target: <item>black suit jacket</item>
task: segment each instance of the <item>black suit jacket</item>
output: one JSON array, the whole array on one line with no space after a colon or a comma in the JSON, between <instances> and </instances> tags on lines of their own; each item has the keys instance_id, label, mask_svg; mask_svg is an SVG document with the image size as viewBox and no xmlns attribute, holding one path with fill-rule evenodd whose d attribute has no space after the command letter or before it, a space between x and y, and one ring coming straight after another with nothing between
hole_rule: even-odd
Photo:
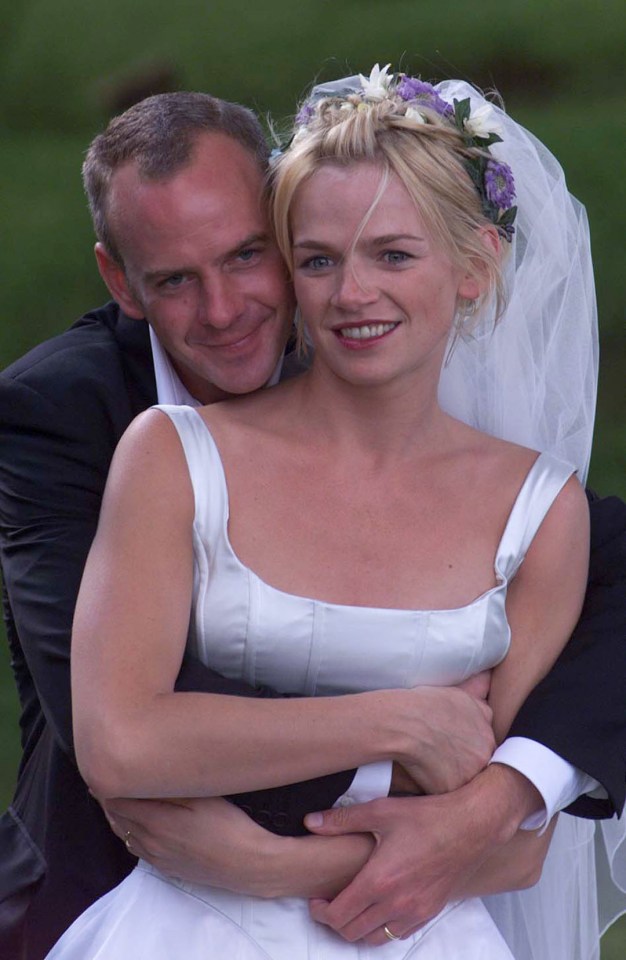
<instances>
[{"instance_id":1,"label":"black suit jacket","mask_svg":"<svg viewBox=\"0 0 626 960\"><path fill-rule=\"evenodd\" d=\"M112 302L86 315L67 332L34 349L0 376L0 554L5 584L4 598L8 640L21 704L22 759L14 802L0 822L0 956L38 960L79 913L125 876L135 862L109 829L98 805L88 794L73 759L69 681L69 651L72 614L85 559L96 528L102 493L114 447L131 419L157 399L146 323L127 319ZM624 795L626 740L624 653L626 649L624 578L626 543L626 507L615 500L593 503L595 547L592 573L596 572L583 623L555 669L526 704L512 732L539 740L600 780L610 794L606 804L580 800L584 814L601 817L622 806ZM354 770L306 783L230 798L274 832L299 833L305 811L328 808L349 786ZM197 662L186 658L176 688L259 696L272 695L219 677ZM599 697L595 677L605 686Z\"/></svg>"},{"instance_id":2,"label":"black suit jacket","mask_svg":"<svg viewBox=\"0 0 626 960\"><path fill-rule=\"evenodd\" d=\"M22 759L13 803L0 822L0 957L39 960L81 911L123 879L136 862L110 830L97 802L90 797L74 763L72 743L69 664L71 623L84 563L96 529L102 494L115 445L133 417L157 401L147 324L129 319L112 303L85 316L67 332L39 346L0 376L0 553L4 583L3 596L8 642L21 705ZM264 826L280 834L305 833L301 820L308 810L329 808L351 783L354 770L304 783L230 798ZM218 676L197 661L185 659L176 688L262 697L269 693Z\"/></svg>"}]
</instances>

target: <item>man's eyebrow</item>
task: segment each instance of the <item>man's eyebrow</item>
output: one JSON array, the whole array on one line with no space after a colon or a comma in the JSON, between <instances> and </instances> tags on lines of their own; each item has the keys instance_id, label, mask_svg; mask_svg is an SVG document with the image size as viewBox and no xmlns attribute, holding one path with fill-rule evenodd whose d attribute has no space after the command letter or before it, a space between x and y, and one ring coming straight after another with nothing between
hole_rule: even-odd
<instances>
[{"instance_id":1,"label":"man's eyebrow","mask_svg":"<svg viewBox=\"0 0 626 960\"><path fill-rule=\"evenodd\" d=\"M153 271L149 271L144 274L143 277L146 282L152 282L172 276L181 275L189 272L189 268L181 265L173 268L165 268Z\"/></svg>"},{"instance_id":2,"label":"man's eyebrow","mask_svg":"<svg viewBox=\"0 0 626 960\"><path fill-rule=\"evenodd\" d=\"M227 260L235 256L243 250L256 243L267 243L270 236L268 232L250 234L244 238L224 254L223 259ZM148 282L153 282L171 276L191 272L192 268L179 263L176 267L167 268L167 267L152 271L145 272L144 279Z\"/></svg>"},{"instance_id":3,"label":"man's eyebrow","mask_svg":"<svg viewBox=\"0 0 626 960\"><path fill-rule=\"evenodd\" d=\"M240 242L235 245L226 255L226 259L257 243L264 242L268 242L269 238L269 232L259 232L248 235Z\"/></svg>"}]
</instances>

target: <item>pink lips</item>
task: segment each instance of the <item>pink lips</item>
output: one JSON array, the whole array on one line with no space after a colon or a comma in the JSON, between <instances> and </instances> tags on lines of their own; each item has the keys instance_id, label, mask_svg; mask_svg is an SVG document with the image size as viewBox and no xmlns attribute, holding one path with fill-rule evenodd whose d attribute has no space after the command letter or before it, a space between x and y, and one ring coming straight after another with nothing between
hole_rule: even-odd
<instances>
[{"instance_id":1,"label":"pink lips","mask_svg":"<svg viewBox=\"0 0 626 960\"><path fill-rule=\"evenodd\" d=\"M382 340L386 338L397 329L398 323L394 321L371 321L358 324L343 324L333 329L335 335L339 341L346 349L353 350L361 350L366 349L371 345L377 344ZM369 331L367 335L360 333L355 336L346 336L342 331L347 329L352 330L364 331L366 327Z\"/></svg>"}]
</instances>

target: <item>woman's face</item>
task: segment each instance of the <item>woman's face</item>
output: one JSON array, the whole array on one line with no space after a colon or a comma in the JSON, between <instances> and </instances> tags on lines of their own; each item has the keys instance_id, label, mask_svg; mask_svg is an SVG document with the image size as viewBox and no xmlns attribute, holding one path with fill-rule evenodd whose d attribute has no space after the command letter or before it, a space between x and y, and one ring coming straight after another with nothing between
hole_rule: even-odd
<instances>
[{"instance_id":1,"label":"woman's face","mask_svg":"<svg viewBox=\"0 0 626 960\"><path fill-rule=\"evenodd\" d=\"M323 362L344 379L362 383L380 383L420 371L437 382L458 298L474 299L480 292L475 281L463 273L430 238L409 194L395 173L390 175L383 192L361 232L360 228L381 186L382 168L374 163L360 162L347 167L328 163L298 189L291 212L295 294L316 351L316 362Z\"/></svg>"}]
</instances>

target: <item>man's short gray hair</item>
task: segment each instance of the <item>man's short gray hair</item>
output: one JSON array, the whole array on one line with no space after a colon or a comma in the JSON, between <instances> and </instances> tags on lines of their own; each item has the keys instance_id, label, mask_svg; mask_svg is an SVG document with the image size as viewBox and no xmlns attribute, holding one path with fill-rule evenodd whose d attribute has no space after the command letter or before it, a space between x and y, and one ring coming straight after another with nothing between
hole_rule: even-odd
<instances>
[{"instance_id":1,"label":"man's short gray hair","mask_svg":"<svg viewBox=\"0 0 626 960\"><path fill-rule=\"evenodd\" d=\"M141 178L148 180L161 180L169 178L188 164L198 137L204 133L220 133L231 137L252 155L265 174L269 151L261 125L252 110L199 92L174 92L152 96L138 103L110 121L106 129L91 142L83 166L83 181L97 238L116 261L124 264L107 218L109 193L112 176L118 168L129 161L136 162Z\"/></svg>"}]
</instances>

